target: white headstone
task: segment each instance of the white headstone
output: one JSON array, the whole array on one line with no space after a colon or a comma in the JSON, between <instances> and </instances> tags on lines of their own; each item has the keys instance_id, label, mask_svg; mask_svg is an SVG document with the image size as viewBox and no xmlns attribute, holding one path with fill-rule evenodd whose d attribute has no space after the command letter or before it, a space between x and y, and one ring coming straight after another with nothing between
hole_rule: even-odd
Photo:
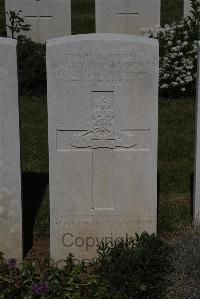
<instances>
[{"instance_id":1,"label":"white headstone","mask_svg":"<svg viewBox=\"0 0 200 299\"><path fill-rule=\"evenodd\" d=\"M158 67L159 53L157 41L150 39L128 35L108 34L89 34L49 40L47 46L48 99L50 172L50 206L51 224L50 245L52 258L61 259L71 252L78 258L88 259L95 256L98 242L129 236L145 231L156 232L157 204L157 145L158 99Z\"/></svg>"},{"instance_id":2,"label":"white headstone","mask_svg":"<svg viewBox=\"0 0 200 299\"><path fill-rule=\"evenodd\" d=\"M19 128L18 92L17 69L16 46L16 41L11 39L0 38L0 250L4 253L7 258L11 257L21 259L22 257L22 219L21 196L21 183L20 160Z\"/></svg>"},{"instance_id":3,"label":"white headstone","mask_svg":"<svg viewBox=\"0 0 200 299\"><path fill-rule=\"evenodd\" d=\"M187 17L191 15L191 11L190 13L191 9L191 0L184 0L184 17Z\"/></svg>"},{"instance_id":4,"label":"white headstone","mask_svg":"<svg viewBox=\"0 0 200 299\"><path fill-rule=\"evenodd\" d=\"M194 193L193 212L194 222L199 225L200 223L200 41L198 44L198 66L197 85L197 94L196 121L196 150L195 163L194 182Z\"/></svg>"},{"instance_id":5,"label":"white headstone","mask_svg":"<svg viewBox=\"0 0 200 299\"><path fill-rule=\"evenodd\" d=\"M63 36L71 34L71 0L5 0L5 5L6 11L14 10L15 12L22 11L20 15L24 18L25 24L31 24L31 31L25 32L20 33L29 37L33 40L37 42L44 42L50 38ZM7 35L11 36L10 30L7 27ZM9 17L7 14L7 24L9 24Z\"/></svg>"},{"instance_id":6,"label":"white headstone","mask_svg":"<svg viewBox=\"0 0 200 299\"><path fill-rule=\"evenodd\" d=\"M96 14L96 33L123 33L139 35L143 35L143 29L148 28L157 28L160 24L160 0L95 0Z\"/></svg>"}]
</instances>

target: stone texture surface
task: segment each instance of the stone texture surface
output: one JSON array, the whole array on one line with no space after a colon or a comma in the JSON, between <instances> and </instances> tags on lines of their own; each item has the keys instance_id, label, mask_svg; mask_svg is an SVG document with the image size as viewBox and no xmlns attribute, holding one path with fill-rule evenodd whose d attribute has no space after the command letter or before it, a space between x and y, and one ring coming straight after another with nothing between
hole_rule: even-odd
<instances>
[{"instance_id":1,"label":"stone texture surface","mask_svg":"<svg viewBox=\"0 0 200 299\"><path fill-rule=\"evenodd\" d=\"M197 85L197 99L196 104L197 102L196 113L196 146L195 151L196 149L195 162L194 183L194 196L193 211L193 215L195 223L198 224L200 223L200 41L198 44L198 66Z\"/></svg>"},{"instance_id":2,"label":"stone texture surface","mask_svg":"<svg viewBox=\"0 0 200 299\"><path fill-rule=\"evenodd\" d=\"M189 0L184 0L184 17L186 17L191 15L190 11L191 9L191 1Z\"/></svg>"},{"instance_id":3,"label":"stone texture surface","mask_svg":"<svg viewBox=\"0 0 200 299\"><path fill-rule=\"evenodd\" d=\"M55 39L47 41L48 104L49 133L50 185L50 248L52 258L63 259L71 251L77 258L88 259L95 256L97 243L103 240L113 240L119 237L133 236L135 232L141 233L143 231L156 232L157 204L157 132L158 110L158 71L159 51L157 41L150 39L128 35L108 34L89 34Z\"/></svg>"},{"instance_id":4,"label":"stone texture surface","mask_svg":"<svg viewBox=\"0 0 200 299\"><path fill-rule=\"evenodd\" d=\"M18 91L17 74L16 42L15 40L0 38L0 170L1 168L0 175L0 251L4 252L6 257L15 257L18 259L22 259L22 219L21 196L21 181L20 160L19 127Z\"/></svg>"},{"instance_id":5,"label":"stone texture surface","mask_svg":"<svg viewBox=\"0 0 200 299\"><path fill-rule=\"evenodd\" d=\"M5 5L6 11L13 10L17 12L20 10L22 11L21 16L22 14L26 24L31 24L31 31L22 33L37 42L45 42L47 39L57 37L63 36L71 34L71 0L5 0ZM9 29L6 30L9 37L10 35ZM7 24L9 23L8 16L7 17Z\"/></svg>"},{"instance_id":6,"label":"stone texture surface","mask_svg":"<svg viewBox=\"0 0 200 299\"><path fill-rule=\"evenodd\" d=\"M160 26L160 0L95 0L96 14L96 33L123 33L139 35L143 35L142 29L147 28L152 28Z\"/></svg>"}]
</instances>

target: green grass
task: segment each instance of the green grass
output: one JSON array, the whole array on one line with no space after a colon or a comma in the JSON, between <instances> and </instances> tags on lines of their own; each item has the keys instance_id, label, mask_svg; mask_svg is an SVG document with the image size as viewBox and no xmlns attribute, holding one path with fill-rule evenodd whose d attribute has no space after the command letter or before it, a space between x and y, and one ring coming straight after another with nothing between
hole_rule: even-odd
<instances>
[{"instance_id":1,"label":"green grass","mask_svg":"<svg viewBox=\"0 0 200 299\"><path fill-rule=\"evenodd\" d=\"M48 185L44 193L43 199L42 199L40 207L39 207L37 215L35 219L34 228L34 235L35 239L40 239L41 237L45 238L49 237L50 229L49 225L50 221L49 210L49 187Z\"/></svg>"},{"instance_id":2,"label":"green grass","mask_svg":"<svg viewBox=\"0 0 200 299\"><path fill-rule=\"evenodd\" d=\"M38 97L24 97L20 99L21 131L21 148L22 164L22 168L24 172L40 173L48 173L48 140L47 125L48 127L47 118L47 107L46 98L44 97L36 98Z\"/></svg>"},{"instance_id":3,"label":"green grass","mask_svg":"<svg viewBox=\"0 0 200 299\"><path fill-rule=\"evenodd\" d=\"M72 34L77 34L94 33L95 31L95 4L94 0L72 0Z\"/></svg>"},{"instance_id":4,"label":"green grass","mask_svg":"<svg viewBox=\"0 0 200 299\"><path fill-rule=\"evenodd\" d=\"M29 223L30 225L34 224L34 233L35 237L48 237L49 233L49 204L48 175L48 133L47 110L47 102L46 97L22 97L20 100L20 112L21 134L21 153L22 165L24 192L23 196L25 220L25 224ZM37 214L34 220L31 213ZM29 230L27 234L29 237Z\"/></svg>"},{"instance_id":5,"label":"green grass","mask_svg":"<svg viewBox=\"0 0 200 299\"><path fill-rule=\"evenodd\" d=\"M162 26L166 24L168 24L174 21L177 21L181 19L183 15L183 1L185 0L161 0L161 24Z\"/></svg>"},{"instance_id":6,"label":"green grass","mask_svg":"<svg viewBox=\"0 0 200 299\"><path fill-rule=\"evenodd\" d=\"M5 13L4 0L0 0L0 36L4 36L6 35L5 30Z\"/></svg>"},{"instance_id":7,"label":"green grass","mask_svg":"<svg viewBox=\"0 0 200 299\"><path fill-rule=\"evenodd\" d=\"M182 230L186 227L190 225L191 225L192 217L192 208L191 199L189 196L178 194L179 195L173 194L170 196L160 196L159 206L158 225L158 232L163 235L169 235Z\"/></svg>"},{"instance_id":8,"label":"green grass","mask_svg":"<svg viewBox=\"0 0 200 299\"><path fill-rule=\"evenodd\" d=\"M160 100L159 119L159 133L158 170L160 178L160 195L179 194L188 194L190 189L190 182L193 172L194 142L194 120L195 118L194 99L184 99L180 100Z\"/></svg>"},{"instance_id":9,"label":"green grass","mask_svg":"<svg viewBox=\"0 0 200 299\"><path fill-rule=\"evenodd\" d=\"M159 216L159 230L163 232L167 232L175 230L181 225L188 224L191 220L191 204L194 163L194 155L195 111L195 100L190 98L191 99L172 100L160 99L159 104L159 134L158 157L159 190L160 203Z\"/></svg>"}]
</instances>

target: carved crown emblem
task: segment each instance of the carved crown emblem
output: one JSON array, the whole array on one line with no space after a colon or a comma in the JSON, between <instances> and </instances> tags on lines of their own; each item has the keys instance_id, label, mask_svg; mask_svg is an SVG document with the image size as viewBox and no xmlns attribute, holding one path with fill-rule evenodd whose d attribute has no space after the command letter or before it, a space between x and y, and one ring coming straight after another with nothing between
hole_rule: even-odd
<instances>
[{"instance_id":1,"label":"carved crown emblem","mask_svg":"<svg viewBox=\"0 0 200 299\"><path fill-rule=\"evenodd\" d=\"M111 108L111 103L107 98L106 100L105 96L103 96L97 101L96 106L96 108L102 110L106 110Z\"/></svg>"},{"instance_id":2,"label":"carved crown emblem","mask_svg":"<svg viewBox=\"0 0 200 299\"><path fill-rule=\"evenodd\" d=\"M72 147L83 148L116 148L114 147L130 148L136 146L134 141L135 137L128 133L121 132L115 125L114 112L112 109L112 101L103 95L96 101L95 108L92 112L90 123L90 129L86 132L73 136L71 143Z\"/></svg>"}]
</instances>

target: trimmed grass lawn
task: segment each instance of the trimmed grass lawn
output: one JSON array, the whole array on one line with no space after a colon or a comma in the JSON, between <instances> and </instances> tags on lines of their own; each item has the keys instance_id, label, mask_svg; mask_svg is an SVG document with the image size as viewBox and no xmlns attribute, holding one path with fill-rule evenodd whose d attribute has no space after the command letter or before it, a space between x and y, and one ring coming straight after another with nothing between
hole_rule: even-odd
<instances>
[{"instance_id":1,"label":"trimmed grass lawn","mask_svg":"<svg viewBox=\"0 0 200 299\"><path fill-rule=\"evenodd\" d=\"M48 125L47 120L47 105L45 97L24 97L20 99L21 137L22 168L24 172L41 173L48 173L48 134L47 129Z\"/></svg>"},{"instance_id":2,"label":"trimmed grass lawn","mask_svg":"<svg viewBox=\"0 0 200 299\"><path fill-rule=\"evenodd\" d=\"M193 98L188 99L174 100L160 99L159 104L159 140L158 163L159 185L159 231L163 233L170 233L178 228L183 224L188 224L191 220L191 203L194 150L194 143L195 103ZM34 231L35 237L47 237L49 233L49 203L48 180L48 153L47 120L47 105L45 97L22 97L20 100L21 124L21 146L24 194L24 213L26 216L24 219L25 225L29 220L30 230L34 227ZM94 0L72 0L72 30L73 34L95 32L94 6ZM181 18L182 10L182 0L162 0L162 24L168 23L174 20ZM4 1L0 0L0 35L4 35L5 31L4 5ZM34 217L30 217L34 209ZM28 235L29 231L24 233Z\"/></svg>"},{"instance_id":3,"label":"trimmed grass lawn","mask_svg":"<svg viewBox=\"0 0 200 299\"><path fill-rule=\"evenodd\" d=\"M159 204L160 206L159 213L159 231L166 232L174 230L183 224L186 224L191 221L192 203L194 160L194 145L195 123L195 103L194 99L191 98L187 99L175 100L159 99L159 134L158 157L159 198L160 198Z\"/></svg>"},{"instance_id":4,"label":"trimmed grass lawn","mask_svg":"<svg viewBox=\"0 0 200 299\"><path fill-rule=\"evenodd\" d=\"M189 194L191 178L193 172L193 164L194 132L194 99L168 100L161 99L159 106L159 134L158 169L160 180L160 195L181 194Z\"/></svg>"},{"instance_id":5,"label":"trimmed grass lawn","mask_svg":"<svg viewBox=\"0 0 200 299\"><path fill-rule=\"evenodd\" d=\"M94 33L95 31L95 1L93 0L72 0L72 34L77 34Z\"/></svg>"},{"instance_id":6,"label":"trimmed grass lawn","mask_svg":"<svg viewBox=\"0 0 200 299\"><path fill-rule=\"evenodd\" d=\"M4 0L0 0L0 36L5 36L5 13Z\"/></svg>"},{"instance_id":7,"label":"trimmed grass lawn","mask_svg":"<svg viewBox=\"0 0 200 299\"><path fill-rule=\"evenodd\" d=\"M47 237L49 234L49 203L48 180L48 133L47 110L47 102L46 97L20 97L20 112L21 134L21 154L23 177L22 175L24 189L23 194L23 200L24 206L23 214L25 215L24 222L29 224L31 231L34 227L34 232L36 237ZM30 232L28 229L27 235L29 238ZM31 215L34 214L34 217Z\"/></svg>"},{"instance_id":8,"label":"trimmed grass lawn","mask_svg":"<svg viewBox=\"0 0 200 299\"><path fill-rule=\"evenodd\" d=\"M185 0L161 0L161 23L162 27L163 25L171 23L171 22L181 20L183 13L183 1Z\"/></svg>"}]
</instances>

